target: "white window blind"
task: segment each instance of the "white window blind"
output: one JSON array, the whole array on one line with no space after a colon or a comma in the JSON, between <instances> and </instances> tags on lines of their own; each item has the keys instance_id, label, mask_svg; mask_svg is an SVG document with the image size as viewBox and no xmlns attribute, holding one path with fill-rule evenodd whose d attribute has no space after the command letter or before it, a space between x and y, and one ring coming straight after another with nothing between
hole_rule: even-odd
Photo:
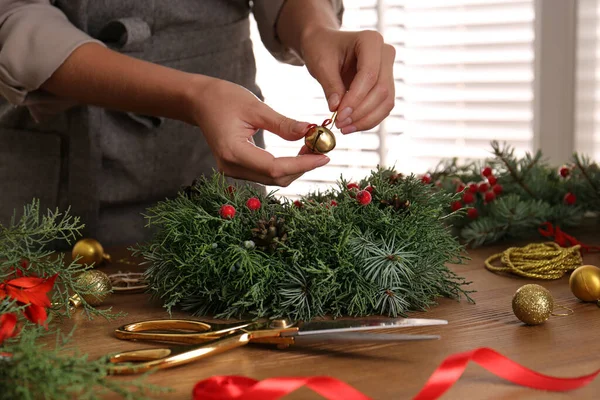
<instances>
[{"instance_id":1,"label":"white window blind","mask_svg":"<svg viewBox=\"0 0 600 400\"><path fill-rule=\"evenodd\" d=\"M576 150L596 160L600 160L600 0L579 0L578 7L577 38L576 89L576 133L575 142Z\"/></svg>"},{"instance_id":2,"label":"white window blind","mask_svg":"<svg viewBox=\"0 0 600 400\"><path fill-rule=\"evenodd\" d=\"M327 166L308 173L287 188L279 189L279 193L290 197L333 184L341 174L348 179L360 179L378 164L392 166L404 173L422 173L436 165L440 159L454 156L473 159L489 156L491 139L510 142L521 153L532 149L534 28L534 11L533 0L345 0L344 30L374 29L382 33L386 41L397 48L395 71L397 106L384 122L370 131L345 135L337 134L337 148L329 154L331 161ZM303 69L278 63L262 47L255 28L253 29L258 69L258 83L262 88L267 104L289 117L320 123L330 116L321 86ZM270 134L266 134L267 149L277 156L297 154L300 143L286 142Z\"/></svg>"}]
</instances>

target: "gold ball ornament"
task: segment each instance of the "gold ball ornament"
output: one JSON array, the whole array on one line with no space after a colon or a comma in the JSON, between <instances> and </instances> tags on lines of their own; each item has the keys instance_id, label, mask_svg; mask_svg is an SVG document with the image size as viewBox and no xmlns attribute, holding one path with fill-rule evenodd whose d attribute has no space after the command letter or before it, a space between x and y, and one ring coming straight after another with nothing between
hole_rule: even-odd
<instances>
[{"instance_id":1,"label":"gold ball ornament","mask_svg":"<svg viewBox=\"0 0 600 400\"><path fill-rule=\"evenodd\" d=\"M600 268L590 265L585 265L579 267L572 272L569 281L569 285L572 292L577 298L585 302L600 301Z\"/></svg>"},{"instance_id":2,"label":"gold ball ornament","mask_svg":"<svg viewBox=\"0 0 600 400\"><path fill-rule=\"evenodd\" d=\"M111 281L107 274L99 270L87 270L77 277L76 282L78 286L85 288L86 292L85 294L77 294L71 297L70 302L72 306L77 307L81 305L81 301L82 299L91 306L95 306L99 305L109 296L112 289Z\"/></svg>"},{"instance_id":3,"label":"gold ball ornament","mask_svg":"<svg viewBox=\"0 0 600 400\"><path fill-rule=\"evenodd\" d=\"M554 309L554 299L550 292L542 286L535 284L527 284L518 289L513 296L512 303L513 312L518 319L528 325L538 325L544 323L551 315Z\"/></svg>"},{"instance_id":4,"label":"gold ball ornament","mask_svg":"<svg viewBox=\"0 0 600 400\"><path fill-rule=\"evenodd\" d=\"M101 244L96 239L86 238L76 242L72 250L72 256L75 261L79 256L78 262L88 266L93 264L96 266L105 261L110 262L110 255L106 254Z\"/></svg>"},{"instance_id":5,"label":"gold ball ornament","mask_svg":"<svg viewBox=\"0 0 600 400\"><path fill-rule=\"evenodd\" d=\"M323 126L317 126L310 129L305 137L305 143L308 148L314 153L325 154L329 152L334 149L336 145L336 141L335 136L329 129Z\"/></svg>"}]
</instances>

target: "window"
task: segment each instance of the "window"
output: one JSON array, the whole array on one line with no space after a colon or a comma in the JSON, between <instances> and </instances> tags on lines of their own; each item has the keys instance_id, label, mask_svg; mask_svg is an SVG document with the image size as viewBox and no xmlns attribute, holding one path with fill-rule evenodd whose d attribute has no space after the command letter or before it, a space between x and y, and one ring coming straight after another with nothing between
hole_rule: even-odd
<instances>
[{"instance_id":1,"label":"window","mask_svg":"<svg viewBox=\"0 0 600 400\"><path fill-rule=\"evenodd\" d=\"M360 179L377 165L392 166L404 173L421 173L433 167L443 158L457 156L465 160L488 157L492 138L509 142L520 152L531 151L533 146L534 18L534 0L345 0L344 30L376 29L398 49L395 68L397 104L391 115L379 126L370 131L345 135L337 134L337 148L329 154L331 161L329 165L307 174L287 188L278 188L279 194L291 197L308 191L331 186L341 175L349 179ZM287 116L316 123L330 117L324 95L318 83L302 68L280 64L271 57L262 46L255 28L253 30L258 68L257 79L268 105ZM301 143L285 141L271 134L266 134L267 149L277 156L295 155Z\"/></svg>"},{"instance_id":2,"label":"window","mask_svg":"<svg viewBox=\"0 0 600 400\"><path fill-rule=\"evenodd\" d=\"M596 160L600 160L600 48L600 2L596 0L580 0L578 4L577 27L577 40L576 103L576 138L575 145L577 150L591 157Z\"/></svg>"}]
</instances>

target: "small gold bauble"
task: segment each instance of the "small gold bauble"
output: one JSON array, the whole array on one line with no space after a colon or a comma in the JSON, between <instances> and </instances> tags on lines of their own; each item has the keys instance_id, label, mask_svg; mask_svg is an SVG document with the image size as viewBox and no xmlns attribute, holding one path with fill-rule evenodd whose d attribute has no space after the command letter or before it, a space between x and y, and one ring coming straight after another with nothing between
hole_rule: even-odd
<instances>
[{"instance_id":1,"label":"small gold bauble","mask_svg":"<svg viewBox=\"0 0 600 400\"><path fill-rule=\"evenodd\" d=\"M512 301L513 312L517 318L526 324L531 325L537 325L546 321L552 313L554 308L554 300L550 292L542 286L535 284L527 284L518 289L514 295Z\"/></svg>"},{"instance_id":2,"label":"small gold bauble","mask_svg":"<svg viewBox=\"0 0 600 400\"><path fill-rule=\"evenodd\" d=\"M583 301L588 302L596 301L600 300L600 268L590 265L585 265L579 267L572 272L569 281L569 285L572 292L577 298Z\"/></svg>"},{"instance_id":3,"label":"small gold bauble","mask_svg":"<svg viewBox=\"0 0 600 400\"><path fill-rule=\"evenodd\" d=\"M100 305L109 295L112 288L111 281L107 274L99 270L87 270L77 277L77 285L85 288L88 293L79 295L77 294L71 298L71 304L76 307L80 305L82 299L90 305L95 306Z\"/></svg>"},{"instance_id":4,"label":"small gold bauble","mask_svg":"<svg viewBox=\"0 0 600 400\"><path fill-rule=\"evenodd\" d=\"M89 266L93 264L96 266L100 264L104 261L110 261L110 256L104 253L104 250L102 246L97 240L89 238L85 238L78 241L74 246L72 252L72 256L74 260L79 257L78 261L84 265Z\"/></svg>"},{"instance_id":5,"label":"small gold bauble","mask_svg":"<svg viewBox=\"0 0 600 400\"><path fill-rule=\"evenodd\" d=\"M327 153L335 148L336 142L335 135L327 128L322 126L318 126L310 129L305 137L305 144L312 152L316 153L323 154Z\"/></svg>"}]
</instances>

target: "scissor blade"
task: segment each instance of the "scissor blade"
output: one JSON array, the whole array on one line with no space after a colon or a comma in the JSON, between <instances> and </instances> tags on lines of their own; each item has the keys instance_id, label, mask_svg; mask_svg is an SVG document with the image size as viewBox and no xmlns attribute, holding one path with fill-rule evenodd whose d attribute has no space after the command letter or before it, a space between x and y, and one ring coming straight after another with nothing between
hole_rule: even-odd
<instances>
[{"instance_id":1,"label":"scissor blade","mask_svg":"<svg viewBox=\"0 0 600 400\"><path fill-rule=\"evenodd\" d=\"M355 331L374 330L394 328L445 325L449 322L445 320L433 319L407 318L399 318L395 319L358 319L338 320L316 321L298 324L299 330L296 335L317 335L328 333L355 332Z\"/></svg>"},{"instance_id":2,"label":"scissor blade","mask_svg":"<svg viewBox=\"0 0 600 400\"><path fill-rule=\"evenodd\" d=\"M315 335L301 336L294 337L294 342L299 345L303 344L326 343L328 342L333 343L372 343L409 341L440 340L440 335L421 335L399 334L379 334L353 333L346 332L342 333L331 333Z\"/></svg>"}]
</instances>

